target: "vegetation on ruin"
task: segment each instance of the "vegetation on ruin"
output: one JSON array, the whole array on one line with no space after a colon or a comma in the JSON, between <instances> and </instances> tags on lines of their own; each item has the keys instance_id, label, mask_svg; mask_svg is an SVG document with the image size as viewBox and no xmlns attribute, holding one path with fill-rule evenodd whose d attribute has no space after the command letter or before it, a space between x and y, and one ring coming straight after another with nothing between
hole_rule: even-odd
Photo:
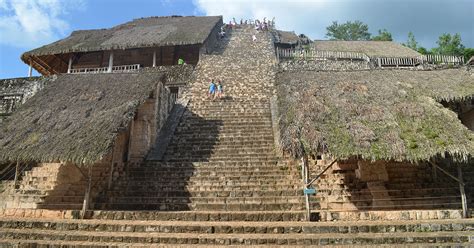
<instances>
[{"instance_id":1,"label":"vegetation on ruin","mask_svg":"<svg viewBox=\"0 0 474 248\"><path fill-rule=\"evenodd\" d=\"M474 154L474 133L466 128L452 111L442 106L438 101L460 101L474 98L474 79L464 68L434 71L421 71L393 70L338 72L318 72L314 71L286 72L279 73L277 80L280 113L289 113L280 117L281 139L283 148L295 156L300 156L303 152L310 153L328 152L339 159L346 159L355 156L370 160L424 161L438 155L443 156L448 153L454 156L457 161L465 161Z\"/></svg>"}]
</instances>

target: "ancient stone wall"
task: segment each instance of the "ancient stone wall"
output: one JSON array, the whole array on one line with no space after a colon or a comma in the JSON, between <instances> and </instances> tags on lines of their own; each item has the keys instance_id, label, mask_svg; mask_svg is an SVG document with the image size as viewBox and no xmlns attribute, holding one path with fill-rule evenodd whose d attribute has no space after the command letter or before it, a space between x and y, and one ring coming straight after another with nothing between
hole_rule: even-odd
<instances>
[{"instance_id":1,"label":"ancient stone wall","mask_svg":"<svg viewBox=\"0 0 474 248\"><path fill-rule=\"evenodd\" d=\"M366 70L371 69L369 64L365 61L355 60L352 61L348 60L289 60L279 63L280 70L287 71L299 71L303 70L314 71L345 71L362 70Z\"/></svg>"},{"instance_id":2,"label":"ancient stone wall","mask_svg":"<svg viewBox=\"0 0 474 248\"><path fill-rule=\"evenodd\" d=\"M51 80L55 80L55 77L51 77L47 78L43 77L31 77L29 78L20 78L6 79L0 80L0 124L4 117L8 115L25 102L40 90L42 89L47 82Z\"/></svg>"},{"instance_id":3,"label":"ancient stone wall","mask_svg":"<svg viewBox=\"0 0 474 248\"><path fill-rule=\"evenodd\" d=\"M138 108L137 113L130 127L130 140L129 161L133 164L139 164L143 159L151 148L161 128L164 124L172 107L172 103L170 101L170 93L168 89L161 84L157 90L153 99L149 99L142 105Z\"/></svg>"},{"instance_id":4,"label":"ancient stone wall","mask_svg":"<svg viewBox=\"0 0 474 248\"><path fill-rule=\"evenodd\" d=\"M365 160L352 159L343 161L337 161L314 185L318 193L313 197L313 201L318 201L320 208L316 209L321 215L321 220L355 220L367 218L386 219L431 219L444 218L441 211L447 211L451 218L459 215L461 207L459 193L452 180L440 172L435 176L432 167L425 163L415 164L406 162L384 161L369 162ZM322 156L310 161L310 174L312 179L322 171L334 160L330 157Z\"/></svg>"}]
</instances>

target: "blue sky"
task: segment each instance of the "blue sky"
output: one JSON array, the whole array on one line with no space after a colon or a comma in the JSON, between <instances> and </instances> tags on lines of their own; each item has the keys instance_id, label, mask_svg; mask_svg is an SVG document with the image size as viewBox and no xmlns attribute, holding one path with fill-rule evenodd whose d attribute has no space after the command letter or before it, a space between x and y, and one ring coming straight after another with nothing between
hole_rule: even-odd
<instances>
[{"instance_id":1,"label":"blue sky","mask_svg":"<svg viewBox=\"0 0 474 248\"><path fill-rule=\"evenodd\" d=\"M25 77L29 68L20 60L21 53L68 36L73 30L107 28L140 17L174 15L223 15L225 21L229 19L275 17L278 28L307 34L311 39L325 39L326 28L333 21L344 22L350 20L359 20L368 24L371 33L376 34L377 30L385 28L392 33L395 41L405 42L409 31L413 32L420 45L429 48L436 46L436 41L441 33L460 33L465 46L474 48L474 0L323 0L298 0L294 1L272 0L99 0L0 0L0 78Z\"/></svg>"}]
</instances>

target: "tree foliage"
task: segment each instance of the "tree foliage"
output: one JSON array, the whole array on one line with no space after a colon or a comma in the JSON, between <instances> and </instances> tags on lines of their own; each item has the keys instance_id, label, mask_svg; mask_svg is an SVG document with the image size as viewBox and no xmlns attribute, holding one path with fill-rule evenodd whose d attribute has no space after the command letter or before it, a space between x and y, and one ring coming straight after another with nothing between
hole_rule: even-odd
<instances>
[{"instance_id":1,"label":"tree foliage","mask_svg":"<svg viewBox=\"0 0 474 248\"><path fill-rule=\"evenodd\" d=\"M462 44L461 38L459 33L457 33L453 35L446 33L444 33L439 37L437 42L438 46L439 47L433 48L433 53L437 54L446 55L451 55L462 56L464 53L464 47Z\"/></svg>"},{"instance_id":2,"label":"tree foliage","mask_svg":"<svg viewBox=\"0 0 474 248\"><path fill-rule=\"evenodd\" d=\"M378 35L377 36L373 36L372 39L374 41L392 41L392 34L388 31L386 29L380 30L379 28L378 33Z\"/></svg>"},{"instance_id":3,"label":"tree foliage","mask_svg":"<svg viewBox=\"0 0 474 248\"><path fill-rule=\"evenodd\" d=\"M402 45L404 45L411 49L416 50L418 49L418 43L415 38L414 34L410 31L408 34L408 38L407 42Z\"/></svg>"},{"instance_id":4,"label":"tree foliage","mask_svg":"<svg viewBox=\"0 0 474 248\"><path fill-rule=\"evenodd\" d=\"M360 21L355 21L353 22L349 21L340 25L337 21L333 21L331 25L327 27L327 37L333 40L370 40L371 35L368 31L368 25L363 23Z\"/></svg>"}]
</instances>

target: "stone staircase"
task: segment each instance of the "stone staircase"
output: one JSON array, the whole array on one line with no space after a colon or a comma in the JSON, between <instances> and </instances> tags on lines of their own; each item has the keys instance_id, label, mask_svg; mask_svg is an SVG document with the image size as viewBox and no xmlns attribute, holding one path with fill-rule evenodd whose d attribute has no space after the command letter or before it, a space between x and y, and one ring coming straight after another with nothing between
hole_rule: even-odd
<instances>
[{"instance_id":1,"label":"stone staircase","mask_svg":"<svg viewBox=\"0 0 474 248\"><path fill-rule=\"evenodd\" d=\"M138 168L131 168L116 181L112 188L96 201L96 208L101 209L126 210L197 211L216 211L231 212L254 211L257 216L259 210L280 216L291 211L295 220L301 220L304 205L296 171L292 170L275 155L269 98L272 88L272 76L275 61L271 42L267 33L259 33L260 42L253 42L251 38L252 29L248 28L235 31L232 36L218 47L213 54L203 55L196 69L196 78L191 87L191 102L188 106L161 161L148 160ZM210 100L207 96L207 90L210 79L223 80L226 93L225 99ZM252 61L249 65L244 61Z\"/></svg>"},{"instance_id":2,"label":"stone staircase","mask_svg":"<svg viewBox=\"0 0 474 248\"><path fill-rule=\"evenodd\" d=\"M334 247L381 246L388 243L390 247L429 247L435 242L447 247L454 245L468 246L472 243L474 220L397 221L383 222L368 221L327 223L305 222L305 211L300 174L292 162L276 156L270 105L270 96L274 95L273 83L276 63L270 35L266 33L257 33L257 42L253 42L251 36L255 31L250 27L233 30L212 54L202 55L195 72L195 81L185 95L190 101L161 160L147 160L139 166L126 168L110 188L97 197L85 220L76 220L77 212L62 213L65 219L53 218L34 218L44 213L14 213L4 212L3 216L17 216L0 218L0 246L13 247L187 247L216 247L250 245L254 247L272 247L285 245L292 247L313 247L330 244ZM213 101L207 99L208 84L211 79L222 80L226 98ZM314 201L312 208L319 208L319 201Z\"/></svg>"}]
</instances>

